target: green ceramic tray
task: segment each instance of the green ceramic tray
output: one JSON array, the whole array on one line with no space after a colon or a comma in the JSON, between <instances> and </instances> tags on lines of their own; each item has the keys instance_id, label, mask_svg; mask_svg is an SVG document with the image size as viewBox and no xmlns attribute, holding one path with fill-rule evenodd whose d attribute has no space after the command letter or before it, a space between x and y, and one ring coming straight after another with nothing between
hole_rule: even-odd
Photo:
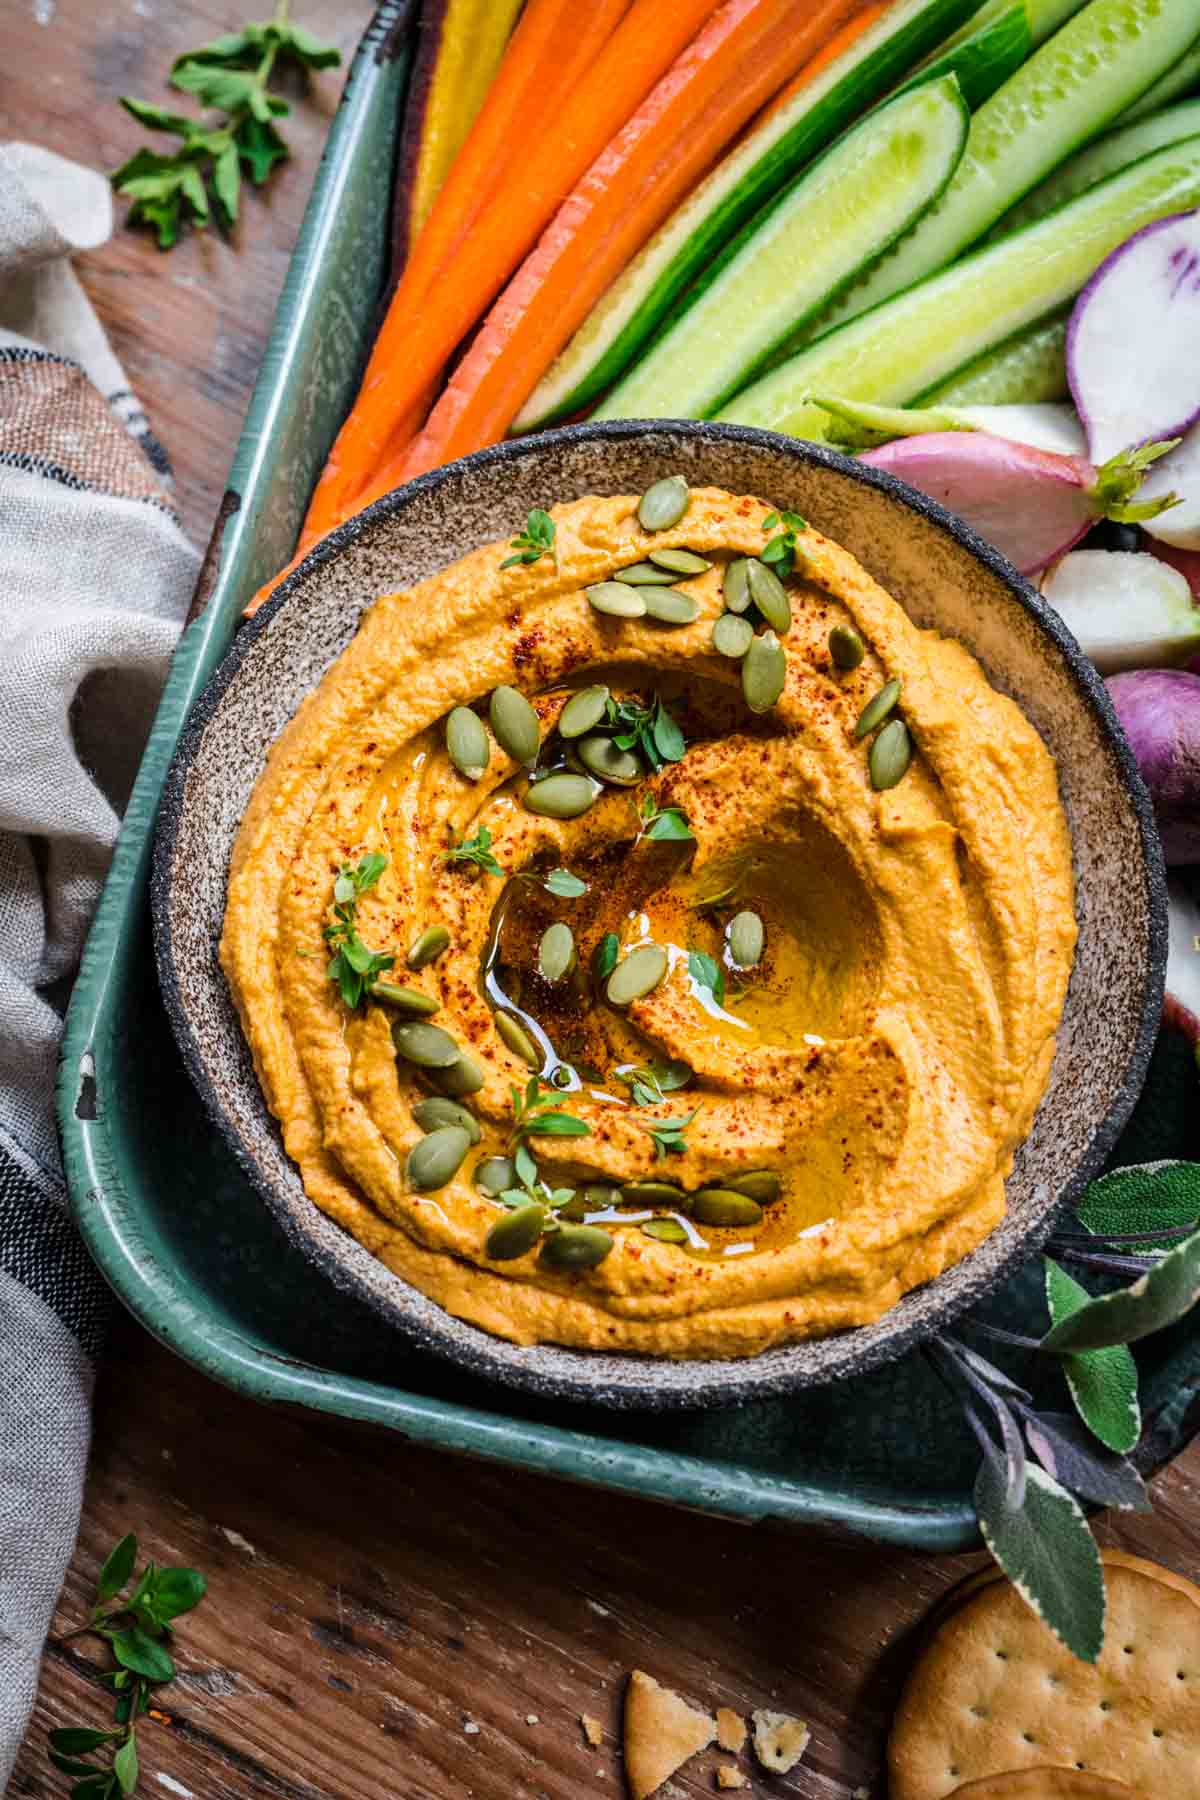
<instances>
[{"instance_id":1,"label":"green ceramic tray","mask_svg":"<svg viewBox=\"0 0 1200 1800\"><path fill-rule=\"evenodd\" d=\"M835 1388L724 1412L640 1416L528 1401L415 1353L374 1317L336 1292L288 1245L209 1124L181 1066L156 989L146 895L155 813L168 764L189 709L231 640L246 596L287 559L312 481L354 388L384 283L391 170L406 71L402 0L381 5L356 58L312 195L187 631L180 644L115 855L69 1013L59 1087L59 1113L72 1206L92 1253L121 1299L155 1335L217 1380L264 1401L291 1403L396 1430L412 1440L736 1518L822 1526L916 1547L957 1550L976 1538L969 1496L976 1456L954 1410L919 1355ZM1145 1357L1148 1467L1175 1453L1200 1421L1191 1401L1200 1378L1200 1348L1183 1329L1151 1341ZM1164 1041L1157 1049L1150 1092L1122 1143L1123 1160L1198 1152L1186 1056ZM995 1302L1010 1319L1033 1302L1032 1273Z\"/></svg>"}]
</instances>

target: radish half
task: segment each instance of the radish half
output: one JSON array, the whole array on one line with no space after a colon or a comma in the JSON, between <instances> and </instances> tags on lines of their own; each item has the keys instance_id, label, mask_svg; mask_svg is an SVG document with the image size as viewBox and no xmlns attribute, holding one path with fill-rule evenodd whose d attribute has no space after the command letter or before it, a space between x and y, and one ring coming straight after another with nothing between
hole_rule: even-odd
<instances>
[{"instance_id":1,"label":"radish half","mask_svg":"<svg viewBox=\"0 0 1200 1800\"><path fill-rule=\"evenodd\" d=\"M1184 577L1159 559L1140 552L1084 550L1065 555L1041 580L1042 595L1055 607L1085 652L1103 673L1175 667L1200 651L1200 614Z\"/></svg>"},{"instance_id":2,"label":"radish half","mask_svg":"<svg viewBox=\"0 0 1200 1800\"><path fill-rule=\"evenodd\" d=\"M1163 1023L1170 1029L1180 1032L1190 1044L1200 1066L1200 905L1191 889L1182 879L1175 877L1168 881L1169 911L1169 945Z\"/></svg>"},{"instance_id":3,"label":"radish half","mask_svg":"<svg viewBox=\"0 0 1200 1800\"><path fill-rule=\"evenodd\" d=\"M1178 445L1149 471L1138 496L1146 501L1174 492L1179 502L1146 524L1146 530L1159 541L1185 550L1200 551L1200 424L1192 428ZM1192 349L1192 361L1200 367L1200 319L1197 319L1197 340Z\"/></svg>"},{"instance_id":4,"label":"radish half","mask_svg":"<svg viewBox=\"0 0 1200 1800\"><path fill-rule=\"evenodd\" d=\"M1068 383L1087 436L1089 454L1097 464L1140 444L1180 437L1200 414L1200 210L1166 217L1144 227L1109 255L1081 291L1069 320L1066 351Z\"/></svg>"},{"instance_id":5,"label":"radish half","mask_svg":"<svg viewBox=\"0 0 1200 1800\"><path fill-rule=\"evenodd\" d=\"M1107 683L1112 701L1151 795L1165 860L1171 866L1200 864L1200 676L1178 669L1144 669L1115 676Z\"/></svg>"}]
</instances>

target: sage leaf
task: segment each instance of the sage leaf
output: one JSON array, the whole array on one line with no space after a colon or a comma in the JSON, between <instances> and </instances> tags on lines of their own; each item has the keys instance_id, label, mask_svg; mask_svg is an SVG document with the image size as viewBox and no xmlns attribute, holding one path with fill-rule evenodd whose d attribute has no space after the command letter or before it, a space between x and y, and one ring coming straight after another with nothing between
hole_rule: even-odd
<instances>
[{"instance_id":1,"label":"sage leaf","mask_svg":"<svg viewBox=\"0 0 1200 1800\"><path fill-rule=\"evenodd\" d=\"M1118 1169L1090 1184L1076 1207L1078 1218L1087 1229L1106 1239L1131 1234L1147 1234L1146 1249L1171 1248L1171 1239L1155 1241L1154 1233L1200 1225L1200 1164L1180 1161L1163 1161Z\"/></svg>"},{"instance_id":2,"label":"sage leaf","mask_svg":"<svg viewBox=\"0 0 1200 1800\"><path fill-rule=\"evenodd\" d=\"M1088 1301L1071 1315L1054 1324L1040 1347L1055 1354L1096 1349L1134 1342L1177 1321L1190 1311L1200 1296L1200 1231L1169 1252L1158 1265L1128 1287Z\"/></svg>"},{"instance_id":3,"label":"sage leaf","mask_svg":"<svg viewBox=\"0 0 1200 1800\"><path fill-rule=\"evenodd\" d=\"M113 1548L101 1569L97 1584L97 1600L103 1604L110 1600L125 1587L132 1573L137 1554L137 1540L135 1534L128 1534ZM86 1748L91 1746L76 1746L76 1748Z\"/></svg>"},{"instance_id":4,"label":"sage leaf","mask_svg":"<svg viewBox=\"0 0 1200 1800\"><path fill-rule=\"evenodd\" d=\"M1063 1371L1075 1406L1083 1422L1106 1447L1115 1452L1127 1452L1137 1444L1141 1431L1141 1415L1138 1394L1138 1369L1132 1354L1124 1344L1062 1356ZM1085 1288L1049 1257L1045 1261L1046 1294L1052 1322L1056 1326L1089 1304L1091 1297Z\"/></svg>"},{"instance_id":5,"label":"sage leaf","mask_svg":"<svg viewBox=\"0 0 1200 1800\"><path fill-rule=\"evenodd\" d=\"M1134 1511L1151 1511L1152 1503L1141 1476L1131 1462L1100 1447L1076 1417L1068 1413L1028 1413L1025 1420L1026 1437L1033 1455L1053 1478L1078 1497L1103 1506Z\"/></svg>"},{"instance_id":6,"label":"sage leaf","mask_svg":"<svg viewBox=\"0 0 1200 1800\"><path fill-rule=\"evenodd\" d=\"M995 1446L987 1446L976 1482L974 1500L981 1531L990 1552L1029 1606L1063 1644L1082 1661L1095 1663L1103 1646L1106 1602L1102 1565L1096 1543L1078 1504L1047 1472L1032 1463L1028 1468L1023 1505L1015 1509L1007 1503L1007 1460Z\"/></svg>"}]
</instances>

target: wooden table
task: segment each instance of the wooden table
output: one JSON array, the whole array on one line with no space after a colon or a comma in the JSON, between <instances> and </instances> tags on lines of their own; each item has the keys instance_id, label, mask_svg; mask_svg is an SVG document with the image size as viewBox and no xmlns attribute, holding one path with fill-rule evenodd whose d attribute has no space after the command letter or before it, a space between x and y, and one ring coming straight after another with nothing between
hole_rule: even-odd
<instances>
[{"instance_id":1,"label":"wooden table","mask_svg":"<svg viewBox=\"0 0 1200 1800\"><path fill-rule=\"evenodd\" d=\"M153 1558L205 1569L211 1596L179 1632L180 1679L161 1694L165 1715L141 1730L142 1793L202 1800L512 1799L622 1793L617 1737L623 1674L638 1664L701 1703L794 1710L814 1725L814 1746L790 1779L755 1780L755 1791L844 1800L861 1785L882 1796L881 1749L917 1620L973 1559L923 1557L731 1525L440 1456L317 1418L267 1412L209 1383L122 1319L100 1376L93 1457L81 1533L48 1649L35 1718L9 1793L56 1796L70 1785L45 1762L45 1731L56 1723L108 1722L106 1702L91 1680L97 1646L59 1637L83 1619L102 1556L130 1528ZM247 203L234 245L199 235L162 257L145 236L124 230L80 264L82 277L177 469L186 527L198 543L207 537L340 77L329 74L287 127L297 158ZM5 129L104 168L127 156L142 135L115 103L123 91L156 98L173 55L243 21L240 0L7 0L0 8L0 119ZM1154 1518L1100 1523L1100 1535L1200 1578L1200 1446L1157 1483ZM366 0L297 0L302 21L348 51L370 11ZM675 1781L680 1793L711 1793L715 1757L704 1756ZM604 1721L603 1747L587 1747L578 1721L584 1711Z\"/></svg>"}]
</instances>

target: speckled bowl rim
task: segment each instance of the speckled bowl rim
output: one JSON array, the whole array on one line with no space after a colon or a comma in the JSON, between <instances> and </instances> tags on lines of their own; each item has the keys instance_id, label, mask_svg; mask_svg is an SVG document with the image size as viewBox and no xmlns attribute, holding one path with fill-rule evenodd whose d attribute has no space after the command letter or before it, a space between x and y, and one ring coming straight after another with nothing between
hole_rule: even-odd
<instances>
[{"instance_id":1,"label":"speckled bowl rim","mask_svg":"<svg viewBox=\"0 0 1200 1800\"><path fill-rule=\"evenodd\" d=\"M387 494L320 540L238 633L189 713L170 764L158 812L150 887L156 965L166 1010L189 1077L242 1171L296 1248L340 1290L353 1296L414 1343L474 1374L546 1399L599 1404L617 1410L665 1411L741 1405L867 1373L915 1349L1002 1285L1047 1240L1060 1213L1103 1167L1136 1103L1146 1077L1162 1011L1168 942L1166 877L1151 801L1102 679L1055 611L1002 554L942 505L890 474L820 445L751 427L713 422L654 419L584 423L511 439L429 472ZM238 675L249 651L296 588L378 522L420 495L472 472L506 468L526 456L580 441L619 444L657 431L706 443L724 443L791 455L874 488L946 533L1002 582L1057 648L1072 679L1103 731L1136 816L1146 890L1148 954L1136 1037L1114 1099L1056 1202L1034 1217L1002 1258L981 1265L988 1240L947 1272L958 1279L934 1307L926 1305L884 1336L872 1337L870 1325L835 1337L857 1336L860 1350L848 1366L826 1372L810 1366L788 1367L788 1351L803 1352L807 1344L775 1349L768 1367L762 1358L686 1360L582 1351L549 1344L521 1349L435 1307L440 1323L399 1317L345 1259L329 1255L279 1197L210 1085L175 964L169 906L169 872L185 807L187 778L209 722ZM622 1381L615 1387L601 1364L622 1366ZM929 1296L943 1276L918 1291Z\"/></svg>"}]
</instances>

